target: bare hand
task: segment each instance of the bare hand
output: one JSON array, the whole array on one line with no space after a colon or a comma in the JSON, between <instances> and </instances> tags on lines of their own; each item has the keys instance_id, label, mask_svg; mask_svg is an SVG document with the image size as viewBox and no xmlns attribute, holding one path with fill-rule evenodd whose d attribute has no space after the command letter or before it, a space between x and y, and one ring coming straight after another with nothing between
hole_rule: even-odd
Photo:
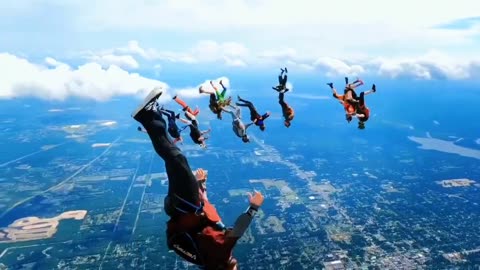
<instances>
[{"instance_id":1,"label":"bare hand","mask_svg":"<svg viewBox=\"0 0 480 270\"><path fill-rule=\"evenodd\" d=\"M195 176L197 180L197 181L206 180L208 176L208 173L204 170L201 168L200 168L195 171Z\"/></svg>"},{"instance_id":2,"label":"bare hand","mask_svg":"<svg viewBox=\"0 0 480 270\"><path fill-rule=\"evenodd\" d=\"M258 208L259 207L263 204L264 200L264 196L259 192L255 190L252 196L252 193L247 193L249 197L249 200L250 204Z\"/></svg>"}]
</instances>

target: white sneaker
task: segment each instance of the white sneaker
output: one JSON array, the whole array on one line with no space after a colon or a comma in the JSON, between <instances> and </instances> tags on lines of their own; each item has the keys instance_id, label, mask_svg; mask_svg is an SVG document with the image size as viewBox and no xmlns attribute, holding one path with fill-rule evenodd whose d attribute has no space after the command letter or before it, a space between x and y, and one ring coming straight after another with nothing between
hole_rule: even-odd
<instances>
[{"instance_id":1,"label":"white sneaker","mask_svg":"<svg viewBox=\"0 0 480 270\"><path fill-rule=\"evenodd\" d=\"M161 87L155 87L155 88L151 90L151 91L140 105L132 112L131 116L134 117L148 105L152 102L159 98L163 92Z\"/></svg>"}]
</instances>

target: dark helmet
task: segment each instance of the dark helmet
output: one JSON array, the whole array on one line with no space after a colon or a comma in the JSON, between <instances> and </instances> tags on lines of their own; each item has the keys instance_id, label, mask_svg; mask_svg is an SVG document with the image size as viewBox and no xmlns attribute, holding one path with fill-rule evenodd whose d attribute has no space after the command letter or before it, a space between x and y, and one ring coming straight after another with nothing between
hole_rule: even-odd
<instances>
[{"instance_id":1,"label":"dark helmet","mask_svg":"<svg viewBox=\"0 0 480 270\"><path fill-rule=\"evenodd\" d=\"M260 128L261 131L264 131L266 127L264 126L266 125L261 125Z\"/></svg>"}]
</instances>

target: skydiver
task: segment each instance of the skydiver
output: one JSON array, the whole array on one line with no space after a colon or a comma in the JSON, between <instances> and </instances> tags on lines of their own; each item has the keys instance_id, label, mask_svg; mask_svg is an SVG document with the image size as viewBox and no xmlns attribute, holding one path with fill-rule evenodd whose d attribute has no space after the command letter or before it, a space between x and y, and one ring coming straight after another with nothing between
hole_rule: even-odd
<instances>
[{"instance_id":1,"label":"skydiver","mask_svg":"<svg viewBox=\"0 0 480 270\"><path fill-rule=\"evenodd\" d=\"M206 148L206 143L205 141L209 138L205 136L205 135L209 133L211 130L209 129L205 131L200 131L196 117L187 110L186 112L185 110L185 114L188 119L188 120L181 118L179 118L179 120L187 125L190 129L190 136L193 142L203 148Z\"/></svg>"},{"instance_id":2,"label":"skydiver","mask_svg":"<svg viewBox=\"0 0 480 270\"><path fill-rule=\"evenodd\" d=\"M365 129L365 122L368 121L370 114L370 109L365 105L365 101L364 96L376 92L376 86L374 83L371 90L365 92L361 92L359 98L357 99L358 103L356 107L356 112L355 116L357 117L359 121L358 124L358 128L361 129Z\"/></svg>"},{"instance_id":3,"label":"skydiver","mask_svg":"<svg viewBox=\"0 0 480 270\"><path fill-rule=\"evenodd\" d=\"M285 92L277 90L279 93L279 104L281 105L283 117L284 117L284 124L287 128L290 127L292 121L294 117L294 112L293 108L288 105L284 100L284 93L289 90L287 89L286 88Z\"/></svg>"},{"instance_id":4,"label":"skydiver","mask_svg":"<svg viewBox=\"0 0 480 270\"><path fill-rule=\"evenodd\" d=\"M258 112L252 102L243 99L239 96L237 97L239 101L243 102L244 103L237 102L236 104L237 106L248 107L250 112L250 120L257 126L259 126L260 130L264 131L266 127L264 121L266 119L270 116L270 112L267 111L265 114L261 115Z\"/></svg>"},{"instance_id":5,"label":"skydiver","mask_svg":"<svg viewBox=\"0 0 480 270\"><path fill-rule=\"evenodd\" d=\"M180 118L179 114L176 115L174 111L169 110L162 107L161 109L160 107L160 112L167 117L168 121L168 128L167 130L169 134L174 139L173 143L182 142L183 140L181 136L181 133L185 128L180 129L177 125L175 120Z\"/></svg>"},{"instance_id":6,"label":"skydiver","mask_svg":"<svg viewBox=\"0 0 480 270\"><path fill-rule=\"evenodd\" d=\"M346 113L346 118L347 122L351 122L352 118L355 113L355 106L351 103L346 101L346 97L344 96L347 94L341 95L339 95L333 85L333 83L327 83L327 85L331 88L333 95L333 97L337 99L343 106Z\"/></svg>"},{"instance_id":7,"label":"skydiver","mask_svg":"<svg viewBox=\"0 0 480 270\"><path fill-rule=\"evenodd\" d=\"M224 85L221 79L219 82L219 83L222 87L222 92L219 92L218 88L216 87L212 81L210 81L210 84L215 91L218 103L221 104L225 103L226 101L225 95L227 90L227 89Z\"/></svg>"},{"instance_id":8,"label":"skydiver","mask_svg":"<svg viewBox=\"0 0 480 270\"><path fill-rule=\"evenodd\" d=\"M287 75L288 71L286 67L284 68L286 69L282 69L281 67L281 72L279 76L278 77L279 84L276 86L271 88L279 92L284 93L290 90L286 87L287 79L288 78ZM285 76L284 74L285 72Z\"/></svg>"},{"instance_id":9,"label":"skydiver","mask_svg":"<svg viewBox=\"0 0 480 270\"><path fill-rule=\"evenodd\" d=\"M246 131L253 123L250 123L246 125L242 122L241 117L241 109L238 107L231 105L230 106L231 108L235 110L235 112L225 108L223 108L224 111L230 113L232 117L232 122L233 130L236 135L241 138L244 143L248 143L250 141Z\"/></svg>"},{"instance_id":10,"label":"skydiver","mask_svg":"<svg viewBox=\"0 0 480 270\"><path fill-rule=\"evenodd\" d=\"M204 89L201 85L199 88L199 93L205 93L210 95L209 103L209 107L211 111L215 114L216 114L218 119L222 119L222 108L228 105L230 105L231 101L231 96L226 99L225 98L225 93L226 89L223 84L221 80L220 83L224 89L221 94L218 92L218 88L217 90L211 81L210 82L214 88L214 90L208 89Z\"/></svg>"},{"instance_id":11,"label":"skydiver","mask_svg":"<svg viewBox=\"0 0 480 270\"><path fill-rule=\"evenodd\" d=\"M168 194L165 199L164 204L165 213L170 217L166 231L168 248L174 250L180 257L205 269L223 269L234 270L237 266L237 261L232 255L232 251L237 241L245 232L264 200L263 195L259 192L255 191L253 195L249 193L249 200L250 204L247 210L238 217L233 228L226 228L213 205L208 200L206 188L207 173L202 169L197 169L193 175L187 160L178 147L169 140L166 133L166 123L162 117L154 117L159 113L152 109L155 105L157 99L163 92L159 89L154 89L132 114L133 118L142 124L149 136L156 152L164 161L168 180Z\"/></svg>"}]
</instances>

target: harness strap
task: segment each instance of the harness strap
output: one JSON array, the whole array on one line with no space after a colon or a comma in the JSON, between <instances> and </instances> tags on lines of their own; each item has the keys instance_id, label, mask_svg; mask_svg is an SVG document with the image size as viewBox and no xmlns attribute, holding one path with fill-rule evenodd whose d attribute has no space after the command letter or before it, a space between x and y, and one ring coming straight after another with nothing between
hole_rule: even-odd
<instances>
[{"instance_id":1,"label":"harness strap","mask_svg":"<svg viewBox=\"0 0 480 270\"><path fill-rule=\"evenodd\" d=\"M193 210L193 213L198 216L202 214L203 212L204 203L202 200L199 207L185 200L176 194L174 194L175 197L188 206L192 208L190 209ZM174 208L183 213L187 213L192 212L175 206L176 207Z\"/></svg>"}]
</instances>

